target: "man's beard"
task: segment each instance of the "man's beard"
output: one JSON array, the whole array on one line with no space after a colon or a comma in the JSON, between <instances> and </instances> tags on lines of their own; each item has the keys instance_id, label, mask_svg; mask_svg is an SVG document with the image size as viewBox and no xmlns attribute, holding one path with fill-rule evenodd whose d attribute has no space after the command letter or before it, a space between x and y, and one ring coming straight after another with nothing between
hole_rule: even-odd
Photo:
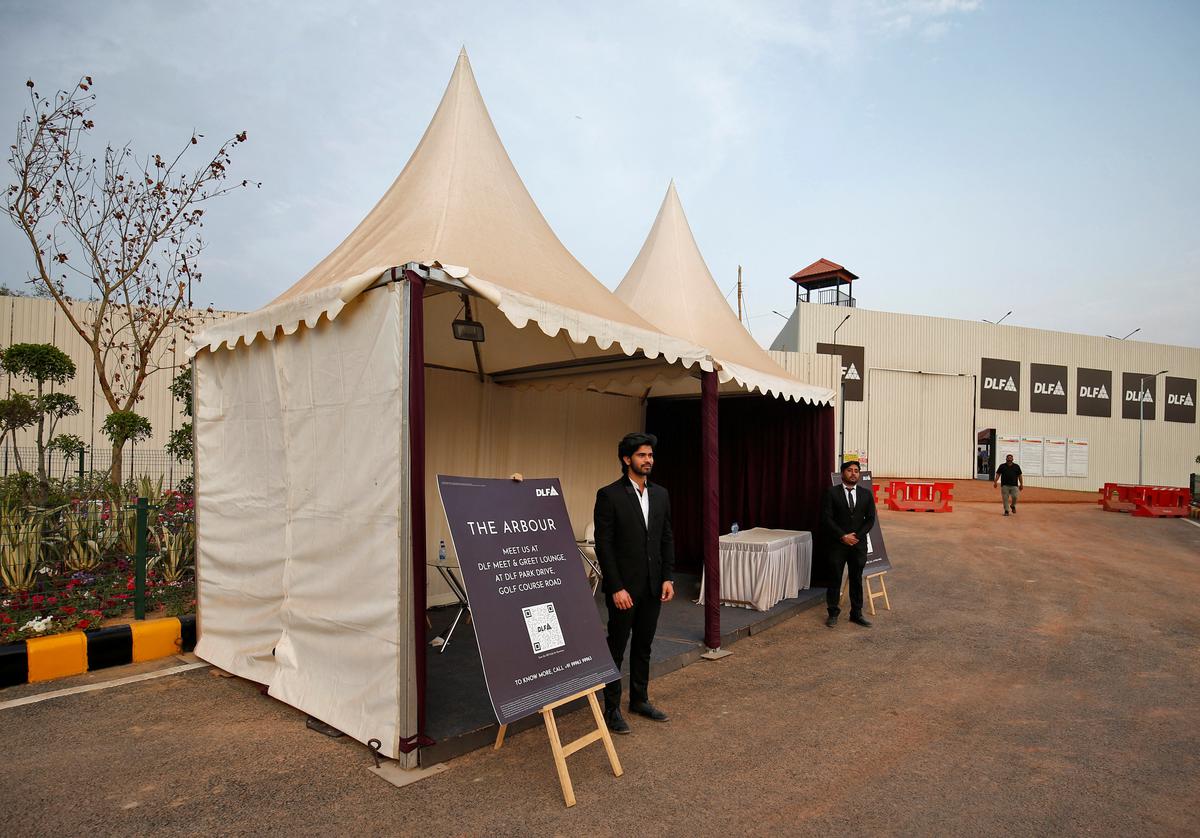
<instances>
[{"instance_id":1,"label":"man's beard","mask_svg":"<svg viewBox=\"0 0 1200 838\"><path fill-rule=\"evenodd\" d=\"M640 467L631 464L631 471L635 474L642 477L647 477L650 473L653 467L652 465L647 465Z\"/></svg>"}]
</instances>

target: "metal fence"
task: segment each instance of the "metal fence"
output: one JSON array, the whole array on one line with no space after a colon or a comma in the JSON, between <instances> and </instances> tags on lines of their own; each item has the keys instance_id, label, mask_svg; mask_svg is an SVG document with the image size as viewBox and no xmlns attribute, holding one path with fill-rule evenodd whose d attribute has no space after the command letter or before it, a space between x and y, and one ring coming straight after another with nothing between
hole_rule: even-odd
<instances>
[{"instance_id":1,"label":"metal fence","mask_svg":"<svg viewBox=\"0 0 1200 838\"><path fill-rule=\"evenodd\" d=\"M165 449L127 446L123 453L123 479L148 477L154 480L162 479L164 488L176 488L180 480L191 476L193 472L192 463L179 463ZM108 472L113 464L111 447L98 448L67 457L57 450L47 451L47 473L50 478L57 479L80 477L93 471ZM36 472L38 463L37 446L14 446L6 442L0 446L0 476L6 477L19 471Z\"/></svg>"}]
</instances>

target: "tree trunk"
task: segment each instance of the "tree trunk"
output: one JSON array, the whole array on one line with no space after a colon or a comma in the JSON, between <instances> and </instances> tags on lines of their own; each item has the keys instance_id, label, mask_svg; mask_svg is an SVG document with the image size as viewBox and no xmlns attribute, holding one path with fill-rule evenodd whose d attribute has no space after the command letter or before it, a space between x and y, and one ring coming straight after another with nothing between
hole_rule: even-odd
<instances>
[{"instance_id":1,"label":"tree trunk","mask_svg":"<svg viewBox=\"0 0 1200 838\"><path fill-rule=\"evenodd\" d=\"M110 475L110 483L114 486L118 486L122 484L123 458L123 444L119 445L114 444L112 451Z\"/></svg>"},{"instance_id":2,"label":"tree trunk","mask_svg":"<svg viewBox=\"0 0 1200 838\"><path fill-rule=\"evenodd\" d=\"M44 429L45 413L41 411L42 406L43 388L41 381L38 381L37 393L39 410L38 414L36 439L38 455L38 480L44 491L48 489L49 483L46 468Z\"/></svg>"}]
</instances>

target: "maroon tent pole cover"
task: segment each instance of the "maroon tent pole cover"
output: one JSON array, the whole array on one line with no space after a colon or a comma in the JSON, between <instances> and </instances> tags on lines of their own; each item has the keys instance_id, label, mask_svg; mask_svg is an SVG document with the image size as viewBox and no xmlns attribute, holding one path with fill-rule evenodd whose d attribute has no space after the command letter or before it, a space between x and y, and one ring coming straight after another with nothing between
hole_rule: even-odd
<instances>
[{"instance_id":1,"label":"maroon tent pole cover","mask_svg":"<svg viewBox=\"0 0 1200 838\"><path fill-rule=\"evenodd\" d=\"M701 481L702 499L701 538L705 585L705 646L710 649L720 648L720 577L719 554L719 523L718 407L717 378L716 372L701 372Z\"/></svg>"},{"instance_id":2,"label":"maroon tent pole cover","mask_svg":"<svg viewBox=\"0 0 1200 838\"><path fill-rule=\"evenodd\" d=\"M426 714L426 553L425 444L425 398L423 304L424 279L416 272L409 270L404 273L410 285L408 392L409 396L409 427L410 505L412 544L412 569L414 636L414 659L417 700L417 735L406 741L402 739L400 749L405 753L422 744L432 744L424 735Z\"/></svg>"}]
</instances>

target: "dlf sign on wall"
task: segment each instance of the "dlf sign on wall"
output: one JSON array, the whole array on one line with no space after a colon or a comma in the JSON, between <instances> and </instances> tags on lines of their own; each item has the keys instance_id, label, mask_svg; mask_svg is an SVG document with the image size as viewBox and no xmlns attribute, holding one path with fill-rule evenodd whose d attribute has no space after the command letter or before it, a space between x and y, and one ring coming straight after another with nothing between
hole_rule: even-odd
<instances>
[{"instance_id":1,"label":"dlf sign on wall","mask_svg":"<svg viewBox=\"0 0 1200 838\"><path fill-rule=\"evenodd\" d=\"M981 358L980 392L980 408L1012 411L1018 411L1020 404L1020 362L1001 359Z\"/></svg>"},{"instance_id":2,"label":"dlf sign on wall","mask_svg":"<svg viewBox=\"0 0 1200 838\"><path fill-rule=\"evenodd\" d=\"M1101 370L1085 368L1077 368L1076 407L1076 415L1108 418L1112 417L1112 372L1108 370Z\"/></svg>"},{"instance_id":3,"label":"dlf sign on wall","mask_svg":"<svg viewBox=\"0 0 1200 838\"><path fill-rule=\"evenodd\" d=\"M1128 419L1138 419L1155 420L1156 386L1157 377L1147 374L1124 372L1122 376L1122 417Z\"/></svg>"},{"instance_id":4,"label":"dlf sign on wall","mask_svg":"<svg viewBox=\"0 0 1200 838\"><path fill-rule=\"evenodd\" d=\"M1164 405L1164 420L1169 422L1196 423L1197 380L1167 376L1165 380Z\"/></svg>"},{"instance_id":5,"label":"dlf sign on wall","mask_svg":"<svg viewBox=\"0 0 1200 838\"><path fill-rule=\"evenodd\" d=\"M1030 408L1032 412L1055 414L1066 414L1068 405L1067 389L1068 383L1066 366L1032 363L1030 377Z\"/></svg>"},{"instance_id":6,"label":"dlf sign on wall","mask_svg":"<svg viewBox=\"0 0 1200 838\"><path fill-rule=\"evenodd\" d=\"M845 401L863 401L864 397L865 361L864 347L847 345L818 343L815 350L818 354L841 355L842 377L845 388Z\"/></svg>"}]
</instances>

